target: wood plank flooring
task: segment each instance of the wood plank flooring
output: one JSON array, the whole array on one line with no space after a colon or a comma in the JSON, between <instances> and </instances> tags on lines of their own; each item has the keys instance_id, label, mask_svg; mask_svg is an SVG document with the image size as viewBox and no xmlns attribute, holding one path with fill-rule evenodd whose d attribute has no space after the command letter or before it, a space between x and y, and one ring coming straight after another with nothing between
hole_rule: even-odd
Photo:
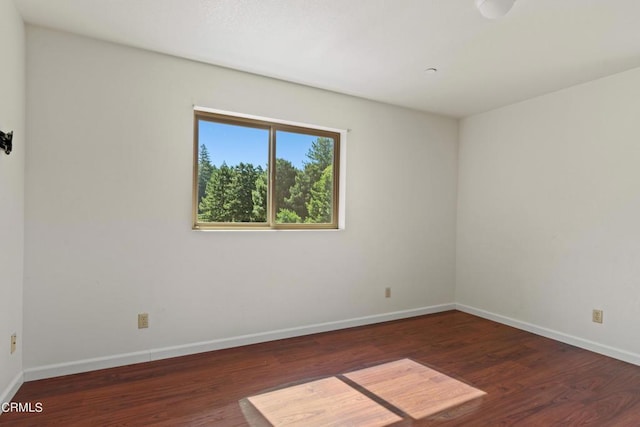
<instances>
[{"instance_id":1,"label":"wood plank flooring","mask_svg":"<svg viewBox=\"0 0 640 427\"><path fill-rule=\"evenodd\" d=\"M450 408L454 408L474 399L484 396L486 393L482 391L409 359L402 359L395 361L344 374L346 378L377 396L415 419L422 419Z\"/></svg>"},{"instance_id":2,"label":"wood plank flooring","mask_svg":"<svg viewBox=\"0 0 640 427\"><path fill-rule=\"evenodd\" d=\"M375 402L336 377L330 377L250 397L246 399L258 410L260 416L277 426L299 427L320 426L359 426L384 427L402 421L401 417ZM255 419L245 413L245 418L251 420Z\"/></svg>"},{"instance_id":3,"label":"wood plank flooring","mask_svg":"<svg viewBox=\"0 0 640 427\"><path fill-rule=\"evenodd\" d=\"M0 416L0 426L106 426L111 425L206 426L248 426L240 402L250 396L291 385L357 370L404 358L409 358L486 392L477 405L439 414L419 421L404 420L399 426L554 426L640 426L640 367L619 361L457 311L442 313L380 324L135 365L25 383L12 400L18 402L42 402L43 413L6 413Z\"/></svg>"}]
</instances>

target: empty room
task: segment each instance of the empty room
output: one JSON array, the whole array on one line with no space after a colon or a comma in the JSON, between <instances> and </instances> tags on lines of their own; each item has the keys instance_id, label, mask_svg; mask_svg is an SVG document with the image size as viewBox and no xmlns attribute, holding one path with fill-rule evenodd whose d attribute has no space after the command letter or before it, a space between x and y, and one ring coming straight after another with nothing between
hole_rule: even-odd
<instances>
[{"instance_id":1,"label":"empty room","mask_svg":"<svg viewBox=\"0 0 640 427\"><path fill-rule=\"evenodd\" d=\"M347 426L640 426L640 5L631 0L0 0L0 426L86 425Z\"/></svg>"}]
</instances>

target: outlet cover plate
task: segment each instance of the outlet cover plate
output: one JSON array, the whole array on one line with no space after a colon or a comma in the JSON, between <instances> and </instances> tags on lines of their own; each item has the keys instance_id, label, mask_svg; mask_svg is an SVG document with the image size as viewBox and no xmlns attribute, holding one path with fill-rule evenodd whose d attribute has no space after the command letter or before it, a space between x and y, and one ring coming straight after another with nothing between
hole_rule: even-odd
<instances>
[{"instance_id":1,"label":"outlet cover plate","mask_svg":"<svg viewBox=\"0 0 640 427\"><path fill-rule=\"evenodd\" d=\"M149 326L149 314L147 313L142 313L138 314L138 329L142 329L150 327Z\"/></svg>"},{"instance_id":2,"label":"outlet cover plate","mask_svg":"<svg viewBox=\"0 0 640 427\"><path fill-rule=\"evenodd\" d=\"M602 324L603 322L603 310L594 309L592 313L592 320L593 322Z\"/></svg>"}]
</instances>

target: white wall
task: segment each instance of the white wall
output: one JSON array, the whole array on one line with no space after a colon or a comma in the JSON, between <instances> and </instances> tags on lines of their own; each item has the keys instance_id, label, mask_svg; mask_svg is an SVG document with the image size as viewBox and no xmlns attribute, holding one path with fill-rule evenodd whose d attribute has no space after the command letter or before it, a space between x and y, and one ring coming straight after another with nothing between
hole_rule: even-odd
<instances>
[{"instance_id":1,"label":"white wall","mask_svg":"<svg viewBox=\"0 0 640 427\"><path fill-rule=\"evenodd\" d=\"M30 147L27 160L25 316L25 369L211 340L438 305L453 302L458 121L211 66L29 26L27 39L28 125ZM190 230L193 105L352 130L347 139L346 231L275 232L271 231L199 232ZM136 314L150 312L150 330L136 330ZM392 299L383 298L386 286L392 286Z\"/></svg>"},{"instance_id":2,"label":"white wall","mask_svg":"<svg viewBox=\"0 0 640 427\"><path fill-rule=\"evenodd\" d=\"M23 21L11 1L0 1L0 93L0 130L5 132L14 131L14 149L10 155L0 152L0 403L7 399L11 398L22 378L22 344L23 286L24 222L25 125L25 38ZM10 354L10 337L12 333L18 333L18 346L15 354Z\"/></svg>"},{"instance_id":3,"label":"white wall","mask_svg":"<svg viewBox=\"0 0 640 427\"><path fill-rule=\"evenodd\" d=\"M629 353L627 359L640 361L640 222L640 68L462 120L460 134L457 243L457 275L456 302L581 339L588 346L590 341ZM593 308L604 309L604 325L590 322Z\"/></svg>"}]
</instances>

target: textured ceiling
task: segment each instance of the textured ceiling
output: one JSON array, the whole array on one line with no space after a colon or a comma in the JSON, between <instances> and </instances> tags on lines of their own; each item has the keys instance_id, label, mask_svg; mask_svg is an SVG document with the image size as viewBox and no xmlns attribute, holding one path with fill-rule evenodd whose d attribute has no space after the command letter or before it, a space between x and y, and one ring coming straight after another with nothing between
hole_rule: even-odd
<instances>
[{"instance_id":1,"label":"textured ceiling","mask_svg":"<svg viewBox=\"0 0 640 427\"><path fill-rule=\"evenodd\" d=\"M421 110L459 117L474 114L608 75L640 66L640 0L517 0L511 12L501 20L485 20L475 9L473 0L14 0L26 22L132 46ZM423 71L435 66L439 71L431 76Z\"/></svg>"}]
</instances>

